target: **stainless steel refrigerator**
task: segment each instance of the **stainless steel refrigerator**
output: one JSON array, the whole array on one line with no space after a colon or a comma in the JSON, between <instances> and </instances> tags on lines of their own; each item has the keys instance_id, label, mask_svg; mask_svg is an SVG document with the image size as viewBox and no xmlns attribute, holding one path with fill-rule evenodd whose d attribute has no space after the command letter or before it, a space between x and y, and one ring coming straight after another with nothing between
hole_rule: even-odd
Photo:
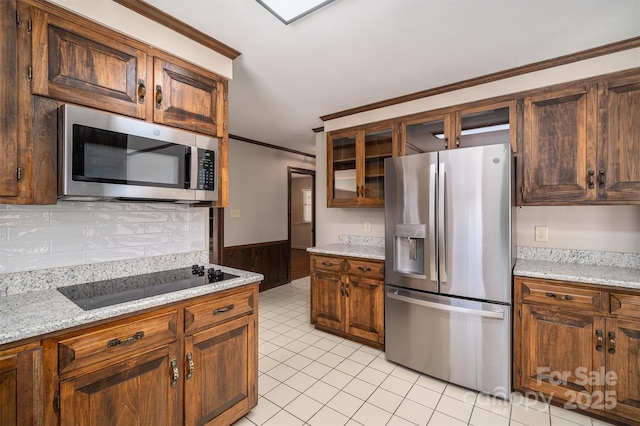
<instances>
[{"instance_id":1,"label":"stainless steel refrigerator","mask_svg":"<svg viewBox=\"0 0 640 426\"><path fill-rule=\"evenodd\" d=\"M472 389L507 398L511 390L512 270L516 256L512 240L513 214L513 162L509 144L497 144L385 159L385 294L385 349L387 359L437 378Z\"/></svg>"}]
</instances>

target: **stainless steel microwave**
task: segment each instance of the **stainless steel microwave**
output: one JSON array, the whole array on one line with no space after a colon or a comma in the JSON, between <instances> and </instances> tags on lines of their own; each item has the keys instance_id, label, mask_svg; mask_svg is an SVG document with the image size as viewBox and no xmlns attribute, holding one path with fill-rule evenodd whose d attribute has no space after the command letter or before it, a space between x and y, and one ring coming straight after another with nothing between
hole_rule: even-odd
<instances>
[{"instance_id":1,"label":"stainless steel microwave","mask_svg":"<svg viewBox=\"0 0 640 426\"><path fill-rule=\"evenodd\" d=\"M182 202L217 201L217 169L218 139L105 112L73 105L65 104L58 109L58 198L69 200L158 200Z\"/></svg>"}]
</instances>

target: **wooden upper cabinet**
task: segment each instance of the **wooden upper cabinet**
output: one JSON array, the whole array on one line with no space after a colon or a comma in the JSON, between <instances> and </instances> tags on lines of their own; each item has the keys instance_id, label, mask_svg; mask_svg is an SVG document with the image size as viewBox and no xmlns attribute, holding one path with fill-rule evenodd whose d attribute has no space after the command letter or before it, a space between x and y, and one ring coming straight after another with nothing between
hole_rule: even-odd
<instances>
[{"instance_id":1,"label":"wooden upper cabinet","mask_svg":"<svg viewBox=\"0 0 640 426\"><path fill-rule=\"evenodd\" d=\"M154 62L154 78L153 85L154 97L153 101L154 107L153 119L155 122L197 132L219 136L223 136L224 90L224 84L208 75L180 66L166 60L155 57Z\"/></svg>"},{"instance_id":2,"label":"wooden upper cabinet","mask_svg":"<svg viewBox=\"0 0 640 426\"><path fill-rule=\"evenodd\" d=\"M452 143L456 148L462 148L506 143L510 143L513 152L517 152L516 139L516 100L496 104L464 109L455 112L455 134Z\"/></svg>"},{"instance_id":3,"label":"wooden upper cabinet","mask_svg":"<svg viewBox=\"0 0 640 426\"><path fill-rule=\"evenodd\" d=\"M421 153L438 151L449 148L449 144L452 137L452 115L448 113L444 114L431 115L405 121L401 122L401 141L399 151L399 155L412 155Z\"/></svg>"},{"instance_id":4,"label":"wooden upper cabinet","mask_svg":"<svg viewBox=\"0 0 640 426\"><path fill-rule=\"evenodd\" d=\"M327 180L327 207L379 207L384 205L384 160L394 155L395 148L397 144L397 136L394 125L389 125L370 127L366 129L341 131L327 134L327 163L328 167Z\"/></svg>"},{"instance_id":5,"label":"wooden upper cabinet","mask_svg":"<svg viewBox=\"0 0 640 426\"><path fill-rule=\"evenodd\" d=\"M67 19L39 9L32 8L32 93L63 101L87 106L144 119L146 115L145 105L147 85L147 53L128 44L125 38L114 32L104 30L96 25L88 25L71 17Z\"/></svg>"},{"instance_id":6,"label":"wooden upper cabinet","mask_svg":"<svg viewBox=\"0 0 640 426\"><path fill-rule=\"evenodd\" d=\"M627 78L599 84L599 96L600 112L599 116L598 167L596 172L597 176L598 196L602 201L631 201L640 202L640 75Z\"/></svg>"},{"instance_id":7,"label":"wooden upper cabinet","mask_svg":"<svg viewBox=\"0 0 640 426\"><path fill-rule=\"evenodd\" d=\"M522 191L523 201L528 204L562 204L577 203L594 199L596 195L595 184L595 174L596 96L596 88L592 86L567 89L524 98L524 135L522 155L523 183Z\"/></svg>"},{"instance_id":8,"label":"wooden upper cabinet","mask_svg":"<svg viewBox=\"0 0 640 426\"><path fill-rule=\"evenodd\" d=\"M17 193L17 123L18 119L17 106L17 30L15 21L16 11L15 1L5 0L0 3L0 38L2 42L0 46L0 127L0 152L2 152L2 161L0 165L0 197L15 197Z\"/></svg>"}]
</instances>

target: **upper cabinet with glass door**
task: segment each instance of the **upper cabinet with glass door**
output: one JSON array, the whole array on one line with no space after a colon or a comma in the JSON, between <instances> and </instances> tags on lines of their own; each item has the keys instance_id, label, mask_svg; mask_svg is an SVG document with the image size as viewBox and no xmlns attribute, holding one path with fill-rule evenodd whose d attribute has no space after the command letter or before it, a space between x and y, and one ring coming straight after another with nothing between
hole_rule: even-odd
<instances>
[{"instance_id":1,"label":"upper cabinet with glass door","mask_svg":"<svg viewBox=\"0 0 640 426\"><path fill-rule=\"evenodd\" d=\"M328 166L327 185L327 207L379 207L384 205L384 160L393 155L394 139L393 125L388 125L383 127L371 127L367 129L341 131L328 134L327 159Z\"/></svg>"},{"instance_id":2,"label":"upper cabinet with glass door","mask_svg":"<svg viewBox=\"0 0 640 426\"><path fill-rule=\"evenodd\" d=\"M505 143L511 143L512 151L516 152L516 101L511 101L491 105L454 111L436 115L428 115L402 122L402 128L403 142L400 149L403 155L407 155L451 149Z\"/></svg>"}]
</instances>

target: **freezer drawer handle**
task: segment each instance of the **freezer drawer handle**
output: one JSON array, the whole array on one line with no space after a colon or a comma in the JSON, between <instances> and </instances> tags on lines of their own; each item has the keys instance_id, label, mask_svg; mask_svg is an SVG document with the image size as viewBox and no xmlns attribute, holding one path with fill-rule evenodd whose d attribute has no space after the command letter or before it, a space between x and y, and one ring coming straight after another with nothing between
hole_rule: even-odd
<instances>
[{"instance_id":1,"label":"freezer drawer handle","mask_svg":"<svg viewBox=\"0 0 640 426\"><path fill-rule=\"evenodd\" d=\"M497 319L504 319L504 311L488 311L448 305L417 299L397 294L392 290L387 293L387 297L405 302L419 305L440 310L455 312Z\"/></svg>"}]
</instances>

